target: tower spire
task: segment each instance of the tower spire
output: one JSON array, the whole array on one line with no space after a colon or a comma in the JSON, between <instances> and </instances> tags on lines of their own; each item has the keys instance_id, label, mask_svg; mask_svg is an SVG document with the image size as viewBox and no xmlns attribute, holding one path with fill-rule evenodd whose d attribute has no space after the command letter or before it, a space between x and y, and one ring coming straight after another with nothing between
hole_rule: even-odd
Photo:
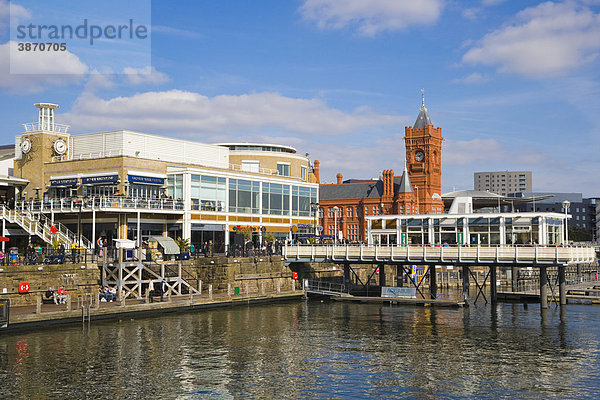
<instances>
[{"instance_id":1,"label":"tower spire","mask_svg":"<svg viewBox=\"0 0 600 400\"><path fill-rule=\"evenodd\" d=\"M424 88L421 89L422 95L422 109L426 108L425 107L424 92Z\"/></svg>"}]
</instances>

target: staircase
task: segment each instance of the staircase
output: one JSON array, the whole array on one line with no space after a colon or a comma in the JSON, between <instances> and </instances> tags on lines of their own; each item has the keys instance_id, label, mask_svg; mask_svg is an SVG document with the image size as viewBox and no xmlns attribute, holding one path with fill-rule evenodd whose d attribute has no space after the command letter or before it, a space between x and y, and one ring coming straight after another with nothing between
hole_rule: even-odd
<instances>
[{"instance_id":1,"label":"staircase","mask_svg":"<svg viewBox=\"0 0 600 400\"><path fill-rule=\"evenodd\" d=\"M82 236L79 241L76 234L66 228L63 224L57 222L53 223L57 230L57 232L53 234L51 230L52 225L46 223L41 223L37 220L33 218L31 214L27 214L18 210L11 210L1 205L2 219L17 225L31 235L36 235L48 244L52 245L53 238L55 238L64 244L66 248L70 248L74 242L78 247L80 244L91 253L93 252L93 244L86 238Z\"/></svg>"}]
</instances>

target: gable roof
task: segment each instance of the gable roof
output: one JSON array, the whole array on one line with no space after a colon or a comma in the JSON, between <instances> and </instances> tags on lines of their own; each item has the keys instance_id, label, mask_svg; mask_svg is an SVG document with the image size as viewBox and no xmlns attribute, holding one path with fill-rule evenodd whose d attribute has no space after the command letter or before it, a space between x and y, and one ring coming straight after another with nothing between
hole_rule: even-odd
<instances>
[{"instance_id":1,"label":"gable roof","mask_svg":"<svg viewBox=\"0 0 600 400\"><path fill-rule=\"evenodd\" d=\"M327 200L328 199L350 199L373 198L379 198L383 196L383 182L380 178L379 180L362 183L330 184L321 185L319 189L319 199ZM394 194L403 193L411 193L413 192L408 175L405 170L402 176L398 176L394 177Z\"/></svg>"}]
</instances>

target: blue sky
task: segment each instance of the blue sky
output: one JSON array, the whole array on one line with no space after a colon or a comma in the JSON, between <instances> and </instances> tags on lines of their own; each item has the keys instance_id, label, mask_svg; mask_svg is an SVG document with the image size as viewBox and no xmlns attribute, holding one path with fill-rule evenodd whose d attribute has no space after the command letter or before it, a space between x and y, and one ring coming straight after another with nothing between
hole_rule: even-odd
<instances>
[{"instance_id":1,"label":"blue sky","mask_svg":"<svg viewBox=\"0 0 600 400\"><path fill-rule=\"evenodd\" d=\"M51 63L62 74L52 75L47 63L38 66L40 75L18 75L8 73L9 2L0 0L0 135L4 144L12 143L24 123L36 120L35 102L58 102L57 122L70 124L72 133L125 129L208 142L245 141L287 144L321 161L321 179L332 183L338 171L346 178L371 178L390 168L400 175L404 162L403 128L414 123L420 107L421 88L425 88L426 103L433 123L444 130L442 191L473 188L473 171L532 169L535 191L582 192L587 196L600 196L600 72L600 0L541 1L476 0L368 0L152 1L151 66L113 69L100 68L74 49L70 56ZM52 3L26 0L12 2L13 16L23 23L36 18ZM100 9L89 13L97 17Z\"/></svg>"}]
</instances>

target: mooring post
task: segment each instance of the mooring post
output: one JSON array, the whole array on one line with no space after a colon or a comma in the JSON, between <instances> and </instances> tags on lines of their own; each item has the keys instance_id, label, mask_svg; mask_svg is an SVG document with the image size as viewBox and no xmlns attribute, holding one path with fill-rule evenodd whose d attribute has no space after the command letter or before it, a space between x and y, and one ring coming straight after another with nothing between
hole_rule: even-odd
<instances>
[{"instance_id":1,"label":"mooring post","mask_svg":"<svg viewBox=\"0 0 600 400\"><path fill-rule=\"evenodd\" d=\"M209 299L212 299L213 297L213 289L212 284L209 284L208 288L209 294Z\"/></svg>"},{"instance_id":2,"label":"mooring post","mask_svg":"<svg viewBox=\"0 0 600 400\"><path fill-rule=\"evenodd\" d=\"M491 265L493 266L490 266L490 300L493 305L497 302L497 266L495 265Z\"/></svg>"},{"instance_id":3,"label":"mooring post","mask_svg":"<svg viewBox=\"0 0 600 400\"><path fill-rule=\"evenodd\" d=\"M436 299L437 297L437 276L436 269L435 265L433 265L429 267L429 275L430 283L429 281L430 289L430 293L431 299Z\"/></svg>"},{"instance_id":4,"label":"mooring post","mask_svg":"<svg viewBox=\"0 0 600 400\"><path fill-rule=\"evenodd\" d=\"M511 268L511 281L512 291L514 292L518 291L518 277L519 269L518 267L513 265Z\"/></svg>"},{"instance_id":5,"label":"mooring post","mask_svg":"<svg viewBox=\"0 0 600 400\"><path fill-rule=\"evenodd\" d=\"M467 304L469 296L469 266L462 266L462 281L463 299Z\"/></svg>"},{"instance_id":6,"label":"mooring post","mask_svg":"<svg viewBox=\"0 0 600 400\"><path fill-rule=\"evenodd\" d=\"M577 264L576 267L577 275L577 279L578 283L583 282L582 275L582 269L581 264Z\"/></svg>"},{"instance_id":7,"label":"mooring post","mask_svg":"<svg viewBox=\"0 0 600 400\"><path fill-rule=\"evenodd\" d=\"M547 309L548 307L548 300L547 275L547 271L545 266L540 266L539 269L539 274L540 280L539 278L540 290L540 305L541 309Z\"/></svg>"},{"instance_id":8,"label":"mooring post","mask_svg":"<svg viewBox=\"0 0 600 400\"><path fill-rule=\"evenodd\" d=\"M559 265L558 267L559 289L559 302L561 306L562 306L567 304L566 295L566 288L565 269L565 265Z\"/></svg>"},{"instance_id":9,"label":"mooring post","mask_svg":"<svg viewBox=\"0 0 600 400\"><path fill-rule=\"evenodd\" d=\"M42 299L41 296L36 296L36 314L41 314Z\"/></svg>"},{"instance_id":10,"label":"mooring post","mask_svg":"<svg viewBox=\"0 0 600 400\"><path fill-rule=\"evenodd\" d=\"M229 282L227 285L227 293L228 297L231 297L231 285Z\"/></svg>"}]
</instances>

